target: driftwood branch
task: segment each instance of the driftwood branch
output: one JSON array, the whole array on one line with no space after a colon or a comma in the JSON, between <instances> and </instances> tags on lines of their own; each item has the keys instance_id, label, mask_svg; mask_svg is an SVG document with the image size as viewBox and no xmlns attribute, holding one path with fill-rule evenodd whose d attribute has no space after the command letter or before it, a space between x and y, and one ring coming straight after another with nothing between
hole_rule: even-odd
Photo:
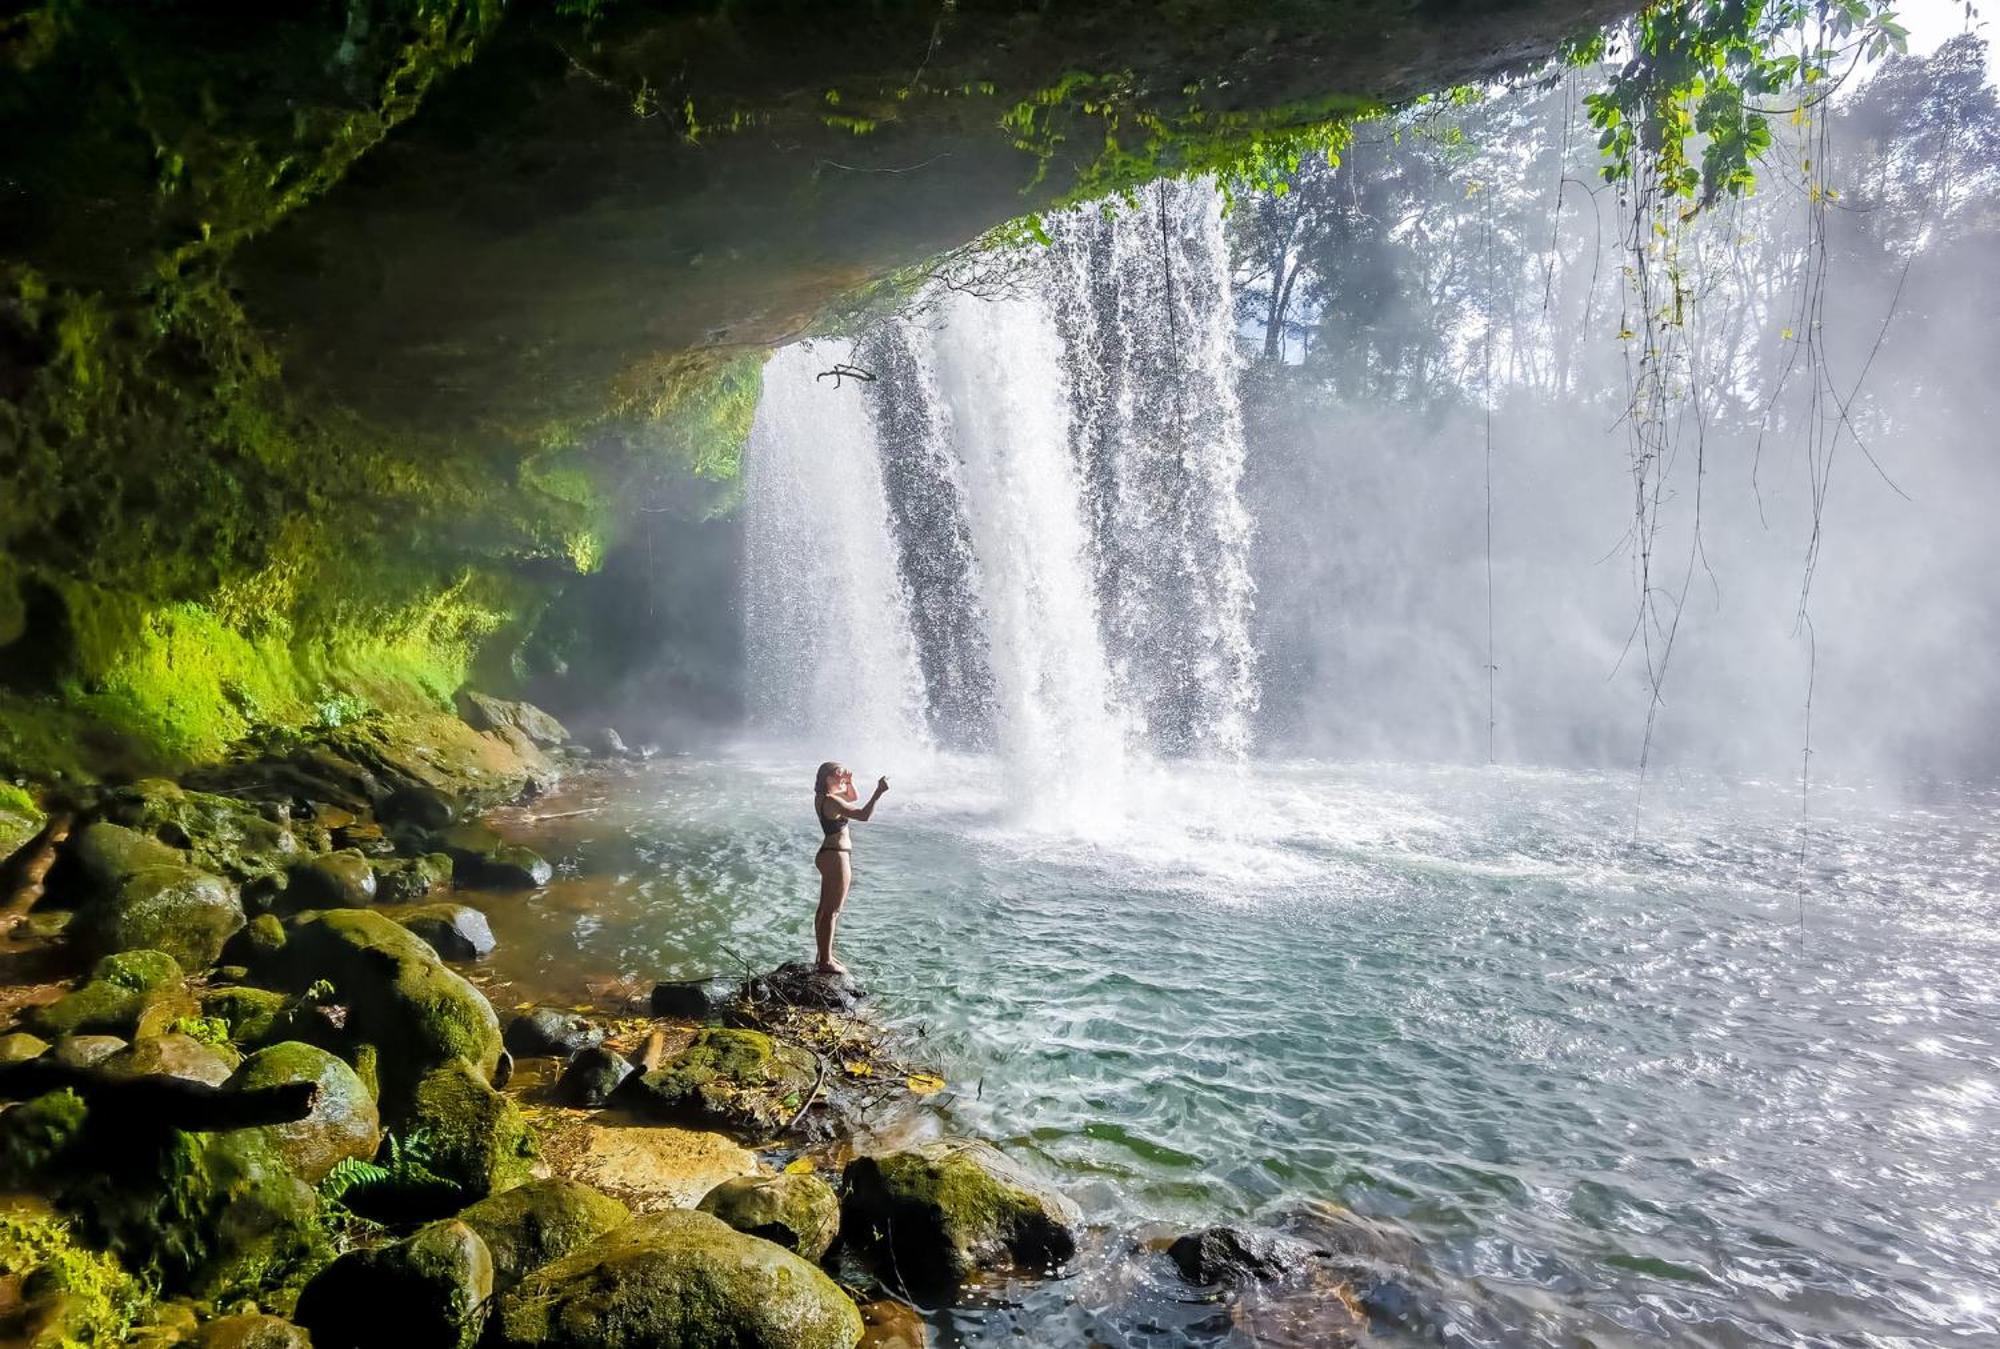
<instances>
[{"instance_id":1,"label":"driftwood branch","mask_svg":"<svg viewBox=\"0 0 2000 1349\"><path fill-rule=\"evenodd\" d=\"M820 372L816 377L816 383L832 377L837 389L842 387L842 379L852 379L858 382L874 382L878 379L874 373L842 362L826 372Z\"/></svg>"},{"instance_id":2,"label":"driftwood branch","mask_svg":"<svg viewBox=\"0 0 2000 1349\"><path fill-rule=\"evenodd\" d=\"M59 1063L46 1056L0 1067L0 1098L24 1099L67 1088L79 1094L93 1112L115 1121L131 1120L185 1131L211 1131L294 1122L309 1117L318 1102L320 1088L317 1082L289 1083L265 1088L230 1090L200 1082L157 1075L127 1076Z\"/></svg>"}]
</instances>

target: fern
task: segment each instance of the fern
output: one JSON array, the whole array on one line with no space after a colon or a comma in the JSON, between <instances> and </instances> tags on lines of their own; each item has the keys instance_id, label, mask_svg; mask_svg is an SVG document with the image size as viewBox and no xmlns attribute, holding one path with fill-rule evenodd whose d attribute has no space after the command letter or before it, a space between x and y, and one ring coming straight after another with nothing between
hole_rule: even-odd
<instances>
[{"instance_id":1,"label":"fern","mask_svg":"<svg viewBox=\"0 0 2000 1349\"><path fill-rule=\"evenodd\" d=\"M366 1206L451 1189L451 1183L431 1168L434 1156L431 1138L427 1130L418 1129L403 1137L388 1134L377 1160L343 1159L326 1175L318 1189L323 1205L352 1213L351 1199Z\"/></svg>"}]
</instances>

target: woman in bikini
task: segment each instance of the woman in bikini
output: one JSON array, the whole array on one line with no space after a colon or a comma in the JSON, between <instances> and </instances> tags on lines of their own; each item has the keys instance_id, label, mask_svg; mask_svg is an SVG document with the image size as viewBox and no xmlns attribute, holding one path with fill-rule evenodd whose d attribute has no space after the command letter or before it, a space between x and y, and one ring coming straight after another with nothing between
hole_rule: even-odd
<instances>
[{"instance_id":1,"label":"woman in bikini","mask_svg":"<svg viewBox=\"0 0 2000 1349\"><path fill-rule=\"evenodd\" d=\"M833 940L836 923L852 882L850 822L868 822L878 800L890 788L886 777L880 778L866 805L855 805L858 795L851 772L833 761L821 764L815 776L815 812L823 832L823 840L814 860L821 879L819 901L814 923L817 946L816 969L821 972L845 974L845 968L833 957Z\"/></svg>"}]
</instances>

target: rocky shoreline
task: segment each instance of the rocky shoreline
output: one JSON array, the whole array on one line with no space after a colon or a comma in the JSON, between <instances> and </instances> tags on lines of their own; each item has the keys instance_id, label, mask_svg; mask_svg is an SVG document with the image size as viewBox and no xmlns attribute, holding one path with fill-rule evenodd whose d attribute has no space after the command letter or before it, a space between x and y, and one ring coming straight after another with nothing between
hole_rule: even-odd
<instances>
[{"instance_id":1,"label":"rocky shoreline","mask_svg":"<svg viewBox=\"0 0 2000 1349\"><path fill-rule=\"evenodd\" d=\"M550 881L550 862L483 825L479 811L543 794L564 774L636 755L608 730L579 746L555 719L529 705L465 694L451 727L412 730L375 718L255 750L183 778L0 799L5 980L0 1010L0 1339L9 1343L169 1345L557 1349L658 1345L841 1349L925 1344L927 1331L910 1304L949 1304L969 1279L1054 1275L1074 1258L1087 1227L1077 1207L983 1143L937 1138L889 1148L856 1146L853 1081L873 1081L914 1102L932 1078L897 1061L895 1039L867 1017L853 983L796 965L748 978L659 984L645 1009L525 1007L504 1018L461 968L495 949L485 914L452 896L458 886L532 893ZM1312 1292L1312 1343L1340 1342L1363 1325L1353 1226L1316 1237L1217 1228L1156 1244L1196 1298L1267 1286Z\"/></svg>"}]
</instances>

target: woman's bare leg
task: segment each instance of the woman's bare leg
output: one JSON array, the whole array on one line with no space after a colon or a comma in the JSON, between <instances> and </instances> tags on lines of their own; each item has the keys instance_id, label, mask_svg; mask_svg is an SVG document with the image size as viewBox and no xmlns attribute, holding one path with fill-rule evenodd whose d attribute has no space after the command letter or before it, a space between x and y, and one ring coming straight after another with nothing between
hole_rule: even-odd
<instances>
[{"instance_id":1,"label":"woman's bare leg","mask_svg":"<svg viewBox=\"0 0 2000 1349\"><path fill-rule=\"evenodd\" d=\"M848 892L851 878L850 861L846 853L826 850L815 859L821 878L820 895L814 926L817 947L816 964L821 971L845 973L845 968L833 958L833 940L838 917Z\"/></svg>"}]
</instances>

